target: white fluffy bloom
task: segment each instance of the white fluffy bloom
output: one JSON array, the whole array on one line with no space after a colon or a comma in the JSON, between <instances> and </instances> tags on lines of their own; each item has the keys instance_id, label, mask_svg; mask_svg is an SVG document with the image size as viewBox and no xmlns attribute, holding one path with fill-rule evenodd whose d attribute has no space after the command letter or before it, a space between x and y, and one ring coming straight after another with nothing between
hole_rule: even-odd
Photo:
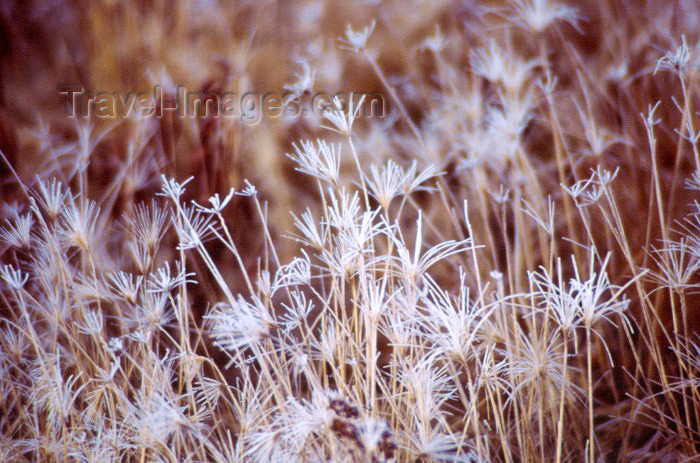
<instances>
[{"instance_id":1,"label":"white fluffy bloom","mask_svg":"<svg viewBox=\"0 0 700 463\"><path fill-rule=\"evenodd\" d=\"M13 221L8 220L8 226L6 227L0 228L0 241L5 243L9 246L20 248L29 248L31 241L31 232L34 221L33 217L29 214L24 214L22 215L17 215Z\"/></svg>"},{"instance_id":2,"label":"white fluffy bloom","mask_svg":"<svg viewBox=\"0 0 700 463\"><path fill-rule=\"evenodd\" d=\"M426 38L421 43L419 47L424 48L431 51L436 54L440 53L446 45L446 41L444 36L439 26L436 26L435 31L433 35Z\"/></svg>"},{"instance_id":3,"label":"white fluffy bloom","mask_svg":"<svg viewBox=\"0 0 700 463\"><path fill-rule=\"evenodd\" d=\"M691 59L692 53L687 44L685 35L682 35L681 44L675 51L670 51L657 61L654 74L660 69L663 70L669 70L674 71L680 74L684 73Z\"/></svg>"},{"instance_id":4,"label":"white fluffy bloom","mask_svg":"<svg viewBox=\"0 0 700 463\"><path fill-rule=\"evenodd\" d=\"M64 190L62 183L55 178L53 178L48 182L41 180L38 181L37 192L38 192L37 197L41 205L47 214L52 220L56 218L64 206L66 202L71 196L68 192Z\"/></svg>"},{"instance_id":5,"label":"white fluffy bloom","mask_svg":"<svg viewBox=\"0 0 700 463\"><path fill-rule=\"evenodd\" d=\"M139 275L135 276L133 274L122 271L117 272L111 272L107 274L107 284L115 296L123 299L130 303L134 303L136 302L139 290L143 281L143 276Z\"/></svg>"},{"instance_id":6,"label":"white fluffy bloom","mask_svg":"<svg viewBox=\"0 0 700 463\"><path fill-rule=\"evenodd\" d=\"M370 176L365 180L370 193L380 204L386 211L392 200L400 194L409 194L416 191L430 191L430 188L421 186L425 181L443 174L430 164L425 170L419 173L417 171L417 164L415 160L411 163L408 169L405 170L392 160L379 167L373 163L370 167Z\"/></svg>"},{"instance_id":7,"label":"white fluffy bloom","mask_svg":"<svg viewBox=\"0 0 700 463\"><path fill-rule=\"evenodd\" d=\"M391 259L396 263L402 277L414 284L417 282L419 277L429 268L438 262L447 258L455 254L460 253L472 248L472 244L470 239L456 241L452 240L445 241L423 251L422 222L422 214L419 213L417 221L416 236L412 254L401 236L401 240L392 234L390 237L394 242L398 256Z\"/></svg>"},{"instance_id":8,"label":"white fluffy bloom","mask_svg":"<svg viewBox=\"0 0 700 463\"><path fill-rule=\"evenodd\" d=\"M73 202L68 202L66 206L60 211L61 225L61 234L65 243L69 246L73 246L85 251L91 247L91 244L97 234L96 233L97 221L100 210L94 201L87 201L84 206L77 205Z\"/></svg>"},{"instance_id":9,"label":"white fluffy bloom","mask_svg":"<svg viewBox=\"0 0 700 463\"><path fill-rule=\"evenodd\" d=\"M154 393L148 398L144 397L140 399L140 403L133 413L136 420L132 425L137 433L137 439L143 443L152 444L166 444L168 438L178 430L179 426L188 424L183 414L183 408L179 407L170 400L158 393Z\"/></svg>"},{"instance_id":10,"label":"white fluffy bloom","mask_svg":"<svg viewBox=\"0 0 700 463\"><path fill-rule=\"evenodd\" d=\"M173 222L180 241L177 249L184 250L193 249L202 246L204 242L208 240L217 233L217 225L213 221L212 215L201 210L194 206L183 206L181 210L180 221L174 218Z\"/></svg>"},{"instance_id":11,"label":"white fluffy bloom","mask_svg":"<svg viewBox=\"0 0 700 463\"><path fill-rule=\"evenodd\" d=\"M23 273L19 270L10 265L4 265L0 270L0 277L10 287L15 290L20 290L24 285L28 281L29 275Z\"/></svg>"},{"instance_id":12,"label":"white fluffy bloom","mask_svg":"<svg viewBox=\"0 0 700 463\"><path fill-rule=\"evenodd\" d=\"M308 208L298 217L292 213L294 220L294 226L298 229L301 234L299 235L293 235L292 238L301 243L312 247L317 250L323 249L328 236L328 228L322 224L318 225L313 217L309 208Z\"/></svg>"},{"instance_id":13,"label":"white fluffy bloom","mask_svg":"<svg viewBox=\"0 0 700 463\"><path fill-rule=\"evenodd\" d=\"M216 340L214 344L218 347L231 353L257 343L269 336L271 327L276 323L268 311L258 299L248 302L239 294L234 302L233 306L221 303L216 305L214 312L204 317L212 321L211 334Z\"/></svg>"},{"instance_id":14,"label":"white fluffy bloom","mask_svg":"<svg viewBox=\"0 0 700 463\"><path fill-rule=\"evenodd\" d=\"M428 291L421 299L421 304L426 310L425 314L417 318L417 322L425 339L435 345L438 352L464 359L474 350L472 345L484 320L493 309L492 307L470 300L469 291L464 282L464 273L461 272L462 282L459 295L456 299L439 287L435 281L426 276L423 280Z\"/></svg>"},{"instance_id":15,"label":"white fluffy bloom","mask_svg":"<svg viewBox=\"0 0 700 463\"><path fill-rule=\"evenodd\" d=\"M316 147L312 141L305 140L301 140L298 145L293 143L294 153L288 153L287 156L299 165L295 170L328 182L334 185L338 183L340 172L340 144L335 145L327 143L322 140L316 140Z\"/></svg>"},{"instance_id":16,"label":"white fluffy bloom","mask_svg":"<svg viewBox=\"0 0 700 463\"><path fill-rule=\"evenodd\" d=\"M235 193L235 189L231 187L228 193L222 201L218 193L217 193L210 197L208 200L211 206L208 208L200 205L194 202L193 203L197 208L205 212L212 214L217 214L221 212L228 204L233 197Z\"/></svg>"},{"instance_id":17,"label":"white fluffy bloom","mask_svg":"<svg viewBox=\"0 0 700 463\"><path fill-rule=\"evenodd\" d=\"M190 272L188 273L180 261L176 261L176 269L174 274L171 274L169 262L167 262L161 267L149 275L149 280L148 282L149 288L148 292L160 292L167 293L178 287L183 286L189 283L196 283L196 280L190 278L195 276L195 274Z\"/></svg>"},{"instance_id":18,"label":"white fluffy bloom","mask_svg":"<svg viewBox=\"0 0 700 463\"><path fill-rule=\"evenodd\" d=\"M272 294L282 288L299 285L309 285L311 281L311 265L308 257L305 253L303 258L297 257L293 258L291 262L280 267L275 274L275 276L271 286Z\"/></svg>"},{"instance_id":19,"label":"white fluffy bloom","mask_svg":"<svg viewBox=\"0 0 700 463\"><path fill-rule=\"evenodd\" d=\"M369 37L373 31L376 23L373 19L369 25L358 31L356 31L348 24L346 28L345 36L339 39L343 44L356 53L365 49Z\"/></svg>"},{"instance_id":20,"label":"white fluffy bloom","mask_svg":"<svg viewBox=\"0 0 700 463\"><path fill-rule=\"evenodd\" d=\"M171 198L174 202L178 202L181 196L184 194L185 190L184 186L191 181L195 177L190 177L185 180L181 183L178 182L174 179L167 179L163 174L161 178L163 182L161 192L157 193L158 195L167 197Z\"/></svg>"},{"instance_id":21,"label":"white fluffy bloom","mask_svg":"<svg viewBox=\"0 0 700 463\"><path fill-rule=\"evenodd\" d=\"M348 102L346 110L342 101L336 95L333 99L332 104L327 107L323 110L322 114L333 126L320 126L342 135L347 136L351 134L353 125L363 106L365 95L362 95L359 101L355 103L353 93L351 93Z\"/></svg>"},{"instance_id":22,"label":"white fluffy bloom","mask_svg":"<svg viewBox=\"0 0 700 463\"><path fill-rule=\"evenodd\" d=\"M577 27L578 15L577 9L551 0L511 0L515 11L511 18L515 23L536 33L538 33L544 30L557 20L562 20L571 24L572 26Z\"/></svg>"},{"instance_id":23,"label":"white fluffy bloom","mask_svg":"<svg viewBox=\"0 0 700 463\"><path fill-rule=\"evenodd\" d=\"M307 60L303 59L298 59L297 62L302 68L301 72L295 74L295 81L290 84L285 84L283 88L297 95L301 95L305 92L311 92L315 81L315 70L312 69Z\"/></svg>"},{"instance_id":24,"label":"white fluffy bloom","mask_svg":"<svg viewBox=\"0 0 700 463\"><path fill-rule=\"evenodd\" d=\"M539 63L535 60L524 61L511 50L502 48L496 41L491 39L485 47L471 50L469 54L470 62L473 72L494 83L500 83L511 92L516 93L523 88L530 77L532 69Z\"/></svg>"},{"instance_id":25,"label":"white fluffy bloom","mask_svg":"<svg viewBox=\"0 0 700 463\"><path fill-rule=\"evenodd\" d=\"M610 254L604 260L597 272L593 270L594 266L594 254L591 252L590 274L587 279L582 279L577 270L575 278L570 279L570 292L580 306L581 315L583 320L591 324L599 320L604 319L611 321L609 317L613 314L620 314L625 320L623 312L627 309L629 302L622 294L623 288L611 284L606 269Z\"/></svg>"}]
</instances>

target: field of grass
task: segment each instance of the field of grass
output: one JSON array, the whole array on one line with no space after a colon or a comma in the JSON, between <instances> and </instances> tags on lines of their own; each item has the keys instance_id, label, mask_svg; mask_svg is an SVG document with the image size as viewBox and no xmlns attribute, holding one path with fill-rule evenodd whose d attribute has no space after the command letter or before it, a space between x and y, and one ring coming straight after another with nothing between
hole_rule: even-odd
<instances>
[{"instance_id":1,"label":"field of grass","mask_svg":"<svg viewBox=\"0 0 700 463\"><path fill-rule=\"evenodd\" d=\"M0 9L0 462L372 462L700 462L700 4L695 0L464 0L460 1L166 0L3 0Z\"/></svg>"}]
</instances>

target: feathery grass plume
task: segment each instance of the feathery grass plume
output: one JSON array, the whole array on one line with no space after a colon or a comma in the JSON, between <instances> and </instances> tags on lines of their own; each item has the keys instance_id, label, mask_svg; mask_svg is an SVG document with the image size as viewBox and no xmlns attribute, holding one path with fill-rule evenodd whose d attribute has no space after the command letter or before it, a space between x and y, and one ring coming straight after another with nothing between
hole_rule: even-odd
<instances>
[{"instance_id":1,"label":"feathery grass plume","mask_svg":"<svg viewBox=\"0 0 700 463\"><path fill-rule=\"evenodd\" d=\"M215 345L233 354L242 349L259 343L271 335L271 329L276 325L276 321L260 301L255 299L251 302L246 301L240 293L236 298L234 307L224 304L216 305L213 312L206 316L212 325L211 331L212 335L216 340Z\"/></svg>"},{"instance_id":2,"label":"feathery grass plume","mask_svg":"<svg viewBox=\"0 0 700 463\"><path fill-rule=\"evenodd\" d=\"M514 12L511 20L516 24L522 27L526 27L535 33L540 33L548 27L554 22L559 20L567 22L576 28L579 17L577 9L561 2L557 2L549 0L510 0Z\"/></svg>"},{"instance_id":3,"label":"feathery grass plume","mask_svg":"<svg viewBox=\"0 0 700 463\"><path fill-rule=\"evenodd\" d=\"M295 169L301 172L313 176L325 181L334 186L338 184L340 176L340 154L341 146L337 145L329 144L322 140L317 140L317 148L311 141L301 140L298 145L293 143L294 153L286 155L300 166Z\"/></svg>"}]
</instances>

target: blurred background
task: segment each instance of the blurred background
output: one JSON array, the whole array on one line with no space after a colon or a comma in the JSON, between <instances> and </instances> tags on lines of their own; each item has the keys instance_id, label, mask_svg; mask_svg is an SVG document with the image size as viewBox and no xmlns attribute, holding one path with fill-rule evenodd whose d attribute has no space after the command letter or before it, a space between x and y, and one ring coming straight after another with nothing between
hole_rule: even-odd
<instances>
[{"instance_id":1,"label":"blurred background","mask_svg":"<svg viewBox=\"0 0 700 463\"><path fill-rule=\"evenodd\" d=\"M570 2L576 14L536 31L538 19L523 23L522 1L234 1L1 1L0 12L0 147L23 180L31 185L34 177L57 177L71 185L82 152L88 169L87 194L118 218L136 202L151 197L160 187L160 175L182 179L194 176L187 197L204 203L212 193L243 188L244 178L254 183L267 203L269 223L275 236L293 227L290 212L318 202L313 180L297 173L285 155L299 139L334 138L318 117L263 118L256 124L245 124L238 118L206 117L67 117L60 85L77 85L89 92L152 92L156 84L171 94L177 85L194 92L307 92L381 92L387 96L387 117L359 121L355 135L362 161L380 163L390 159L437 165L458 201L522 183L522 171L489 144L488 125L493 125L493 108L516 114L520 103L526 116L503 122L530 158L546 192L558 197L560 180L571 181L598 165L625 169L626 177L616 183L626 201L630 230L645 229L649 199L649 157L641 112L663 95L681 95L678 79L666 71L651 79L656 61L678 45L682 33L694 44L700 27L700 9L694 0ZM656 114L666 123L658 132L658 159L666 192L692 171L691 157L678 157L679 144L673 129L681 123L681 112L665 103ZM248 202L242 201L226 210L234 233L254 268L263 248L259 225ZM424 142L419 145L367 57L341 46L348 24L358 31L376 22L366 50L405 105ZM480 52L498 66L493 47L525 75L509 96L478 67ZM562 134L551 132L551 115L540 87L546 68L557 82L553 100ZM555 140L559 134L574 160L572 170L555 175ZM2 194L7 203L23 199L4 162L0 167ZM688 199L681 188L669 203L670 219L687 213ZM279 240L279 252L285 262L297 250L293 240Z\"/></svg>"}]
</instances>

